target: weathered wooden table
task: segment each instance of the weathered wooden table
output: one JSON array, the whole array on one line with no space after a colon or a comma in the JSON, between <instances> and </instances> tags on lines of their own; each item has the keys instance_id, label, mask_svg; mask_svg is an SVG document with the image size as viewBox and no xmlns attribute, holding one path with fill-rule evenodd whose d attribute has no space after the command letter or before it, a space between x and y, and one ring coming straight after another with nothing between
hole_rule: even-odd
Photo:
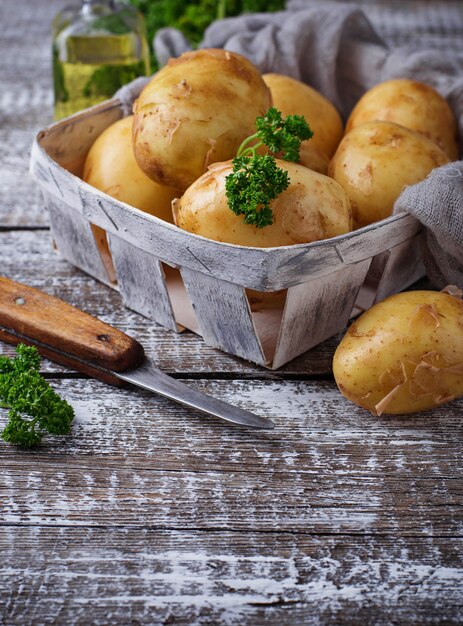
<instances>
[{"instance_id":1,"label":"weathered wooden table","mask_svg":"<svg viewBox=\"0 0 463 626\"><path fill-rule=\"evenodd\" d=\"M52 103L49 60L49 23L62 2L55 0L2 0L0 54L0 155L0 274L42 289L80 307L136 337L164 370L198 388L271 418L277 426L272 433L236 429L136 389L118 390L44 361L44 373L75 407L76 417L71 436L47 440L32 453L0 443L0 624L82 624L246 624L303 625L320 624L463 624L463 550L462 425L463 399L419 416L377 418L343 400L329 374L335 338L275 373L264 370L208 348L192 333L175 336L122 307L118 294L71 267L53 251L40 195L27 174L29 147L35 131L50 120ZM12 349L2 343L0 352L12 355Z\"/></svg>"}]
</instances>

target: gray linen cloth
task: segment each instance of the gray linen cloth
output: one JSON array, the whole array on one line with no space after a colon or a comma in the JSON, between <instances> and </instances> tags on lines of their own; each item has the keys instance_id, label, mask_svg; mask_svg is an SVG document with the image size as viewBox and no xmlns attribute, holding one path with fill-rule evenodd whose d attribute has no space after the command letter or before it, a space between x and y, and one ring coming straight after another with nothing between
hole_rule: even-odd
<instances>
[{"instance_id":1,"label":"gray linen cloth","mask_svg":"<svg viewBox=\"0 0 463 626\"><path fill-rule=\"evenodd\" d=\"M301 80L323 93L346 119L356 102L365 91L381 81L400 77L413 78L431 85L447 99L455 114L463 140L463 39L452 37L458 29L463 33L463 3L431 3L411 3L407 14L405 1L401 16L383 7L375 13L373 4L363 7L326 0L289 0L286 11L270 14L251 14L214 22L207 30L200 47L224 48L242 54L255 63L262 72L278 72ZM451 283L463 289L463 161L458 161L434 170L425 181L407 188L397 200L394 211L408 211L426 226L426 249L423 256L429 277L438 288ZM158 31L154 41L155 52L161 64L191 48L179 31L169 28ZM424 25L429 24L433 37L407 37L401 28L402 20L408 29L420 17L419 5L426 6ZM137 83L124 88L117 94L129 107L146 81L139 79ZM376 30L366 16L365 11L378 21ZM395 41L407 41L402 45L393 45Z\"/></svg>"}]
</instances>

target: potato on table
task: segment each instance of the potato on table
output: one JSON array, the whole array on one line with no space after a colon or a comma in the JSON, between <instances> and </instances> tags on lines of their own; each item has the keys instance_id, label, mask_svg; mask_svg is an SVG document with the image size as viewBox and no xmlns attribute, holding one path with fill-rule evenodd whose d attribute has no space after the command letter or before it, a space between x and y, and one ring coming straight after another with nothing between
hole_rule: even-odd
<instances>
[{"instance_id":1,"label":"potato on table","mask_svg":"<svg viewBox=\"0 0 463 626\"><path fill-rule=\"evenodd\" d=\"M333 373L341 393L356 404L378 415L410 413L429 409L463 395L463 303L461 299L447 293L428 291L410 291L391 296L364 313L350 327L336 350L333 361Z\"/></svg>"},{"instance_id":2,"label":"potato on table","mask_svg":"<svg viewBox=\"0 0 463 626\"><path fill-rule=\"evenodd\" d=\"M395 79L380 83L365 93L355 106L346 124L346 133L364 123L375 120L391 121L406 127L423 135L433 141L446 153L450 160L458 159L457 128L455 116L446 100L436 91L432 87L417 81L406 79Z\"/></svg>"},{"instance_id":3,"label":"potato on table","mask_svg":"<svg viewBox=\"0 0 463 626\"><path fill-rule=\"evenodd\" d=\"M256 116L263 115L271 104L270 92L256 67L243 56L225 50L205 49L186 53L171 61L157 73L143 90L134 105L134 148L137 161L144 172L155 181L183 190L204 173L210 164L231 158L236 152L244 138L253 132Z\"/></svg>"}]
</instances>

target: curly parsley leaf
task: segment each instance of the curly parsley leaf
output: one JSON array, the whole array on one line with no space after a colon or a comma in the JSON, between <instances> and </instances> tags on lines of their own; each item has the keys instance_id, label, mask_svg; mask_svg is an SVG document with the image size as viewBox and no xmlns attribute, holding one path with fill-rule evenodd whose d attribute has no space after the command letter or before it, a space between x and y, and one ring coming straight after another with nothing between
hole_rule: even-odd
<instances>
[{"instance_id":1,"label":"curly parsley leaf","mask_svg":"<svg viewBox=\"0 0 463 626\"><path fill-rule=\"evenodd\" d=\"M301 142L309 139L314 135L303 116L291 115L284 118L281 113L274 107L270 107L264 117L257 117L256 122L256 132L255 137L270 150L274 154L281 153L281 158L290 161L298 161Z\"/></svg>"},{"instance_id":2,"label":"curly parsley leaf","mask_svg":"<svg viewBox=\"0 0 463 626\"><path fill-rule=\"evenodd\" d=\"M21 344L16 347L17 356L13 359L6 357L0 357L0 407L9 409L9 421L0 436L6 441L24 447L30 447L38 444L46 433L57 435L68 434L74 415L74 409L52 389L48 383L39 372L40 362L40 356L36 348Z\"/></svg>"},{"instance_id":3,"label":"curly parsley leaf","mask_svg":"<svg viewBox=\"0 0 463 626\"><path fill-rule=\"evenodd\" d=\"M233 174L226 176L226 192L230 209L236 214L245 216L244 222L260 228L273 224L273 217L270 202L289 186L289 176L287 172L278 167L274 158L269 155L256 155L250 158L246 157L234 157L233 162Z\"/></svg>"},{"instance_id":4,"label":"curly parsley leaf","mask_svg":"<svg viewBox=\"0 0 463 626\"><path fill-rule=\"evenodd\" d=\"M313 134L305 119L301 116L294 115L283 118L281 112L271 106L265 116L256 118L256 133L245 139L238 150L237 156L232 160L233 172L226 177L225 189L229 208L237 215L244 215L244 223L261 228L273 224L273 213L269 203L289 186L290 181L288 173L278 166L273 154L278 154L285 160L298 162L301 142L311 138ZM264 144L272 154L261 155L257 152Z\"/></svg>"}]
</instances>

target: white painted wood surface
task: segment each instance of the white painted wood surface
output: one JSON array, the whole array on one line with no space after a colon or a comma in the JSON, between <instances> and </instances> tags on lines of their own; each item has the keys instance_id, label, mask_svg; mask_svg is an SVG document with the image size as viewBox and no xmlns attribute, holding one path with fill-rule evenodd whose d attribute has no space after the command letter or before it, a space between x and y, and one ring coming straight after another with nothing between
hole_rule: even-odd
<instances>
[{"instance_id":1,"label":"white painted wood surface","mask_svg":"<svg viewBox=\"0 0 463 626\"><path fill-rule=\"evenodd\" d=\"M126 306L143 315L156 321L164 327L176 332L178 328L167 289L163 268L160 260L145 251L128 244L121 238L114 235L109 235L109 246L115 267L119 291Z\"/></svg>"},{"instance_id":2,"label":"white painted wood surface","mask_svg":"<svg viewBox=\"0 0 463 626\"><path fill-rule=\"evenodd\" d=\"M273 367L277 368L312 347L334 335L347 324L360 288L370 267L371 259L366 259L319 278L290 288L287 295L273 363Z\"/></svg>"},{"instance_id":3,"label":"white painted wood surface","mask_svg":"<svg viewBox=\"0 0 463 626\"><path fill-rule=\"evenodd\" d=\"M273 373L211 348L190 331L178 334L165 330L124 307L118 293L69 265L52 248L47 216L37 188L27 176L29 146L36 131L48 123L51 107L48 40L51 15L63 4L58 0L1 0L0 72L7 85L0 94L0 273L57 295L137 337L162 368L201 389L273 419L277 429L271 433L240 431L192 413L161 398L133 389L113 389L44 361L43 371L76 408L76 421L69 437L48 439L34 452L19 451L0 441L0 625L122 625L328 626L459 625L463 622L462 399L419 416L375 418L340 397L329 373L335 337ZM0 353L12 354L12 347L1 344Z\"/></svg>"},{"instance_id":4,"label":"white painted wood surface","mask_svg":"<svg viewBox=\"0 0 463 626\"><path fill-rule=\"evenodd\" d=\"M220 348L230 353L252 361L261 365L267 365L265 356L254 325L250 306L243 287L239 285L218 279L213 276L191 270L186 267L181 269L182 278L190 296L197 319L200 331L207 344L213 347Z\"/></svg>"}]
</instances>

